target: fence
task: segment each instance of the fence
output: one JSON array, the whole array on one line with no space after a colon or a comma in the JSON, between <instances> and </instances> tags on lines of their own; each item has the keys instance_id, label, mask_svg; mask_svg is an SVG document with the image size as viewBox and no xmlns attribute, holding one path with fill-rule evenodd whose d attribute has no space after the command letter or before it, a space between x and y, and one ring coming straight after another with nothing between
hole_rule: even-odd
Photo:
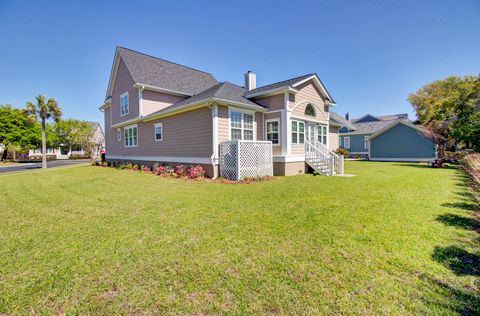
<instances>
[{"instance_id":1,"label":"fence","mask_svg":"<svg viewBox=\"0 0 480 316\"><path fill-rule=\"evenodd\" d=\"M236 140L234 141L227 141L220 143L219 157L220 159L220 176L226 179L237 181L246 178L254 177L273 176L273 168L272 145L271 141L244 141Z\"/></svg>"}]
</instances>

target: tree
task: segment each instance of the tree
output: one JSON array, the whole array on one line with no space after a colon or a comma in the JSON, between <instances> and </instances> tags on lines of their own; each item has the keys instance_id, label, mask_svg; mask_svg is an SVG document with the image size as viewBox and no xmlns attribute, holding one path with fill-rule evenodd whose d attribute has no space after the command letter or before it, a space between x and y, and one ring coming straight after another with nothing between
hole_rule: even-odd
<instances>
[{"instance_id":1,"label":"tree","mask_svg":"<svg viewBox=\"0 0 480 316\"><path fill-rule=\"evenodd\" d=\"M57 140L60 144L69 148L70 152L74 146L83 148L87 148L91 147L90 140L93 136L93 131L91 125L87 122L74 119L68 119L66 120L62 120L56 123L54 127L57 138Z\"/></svg>"},{"instance_id":2,"label":"tree","mask_svg":"<svg viewBox=\"0 0 480 316\"><path fill-rule=\"evenodd\" d=\"M56 100L52 98L46 99L44 95L40 95L35 98L35 103L31 102L27 102L26 107L26 113L31 116L29 117L36 121L40 118L41 122L42 148L42 168L47 168L46 157L46 132L47 120L52 119L57 122L61 119L62 112Z\"/></svg>"},{"instance_id":3,"label":"tree","mask_svg":"<svg viewBox=\"0 0 480 316\"><path fill-rule=\"evenodd\" d=\"M408 101L411 103L415 110L420 123L425 126L438 146L441 157L445 149L453 145L462 144L468 148L472 148L478 152L480 149L480 76L468 76L462 77L452 76L445 79L436 81L426 85L408 97Z\"/></svg>"},{"instance_id":4,"label":"tree","mask_svg":"<svg viewBox=\"0 0 480 316\"><path fill-rule=\"evenodd\" d=\"M36 124L28 119L24 111L15 108L10 105L0 105L0 141L4 146L4 148L1 160L5 160L7 156L7 152L9 148L33 148L37 143L38 139L36 139Z\"/></svg>"}]
</instances>

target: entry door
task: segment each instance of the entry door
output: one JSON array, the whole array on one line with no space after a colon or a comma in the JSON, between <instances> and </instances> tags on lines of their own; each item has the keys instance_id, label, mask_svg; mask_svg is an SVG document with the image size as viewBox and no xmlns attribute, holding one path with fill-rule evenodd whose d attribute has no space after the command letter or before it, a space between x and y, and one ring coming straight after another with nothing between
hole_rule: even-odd
<instances>
[{"instance_id":1,"label":"entry door","mask_svg":"<svg viewBox=\"0 0 480 316\"><path fill-rule=\"evenodd\" d=\"M312 143L316 142L315 141L315 138L316 128L315 124L306 123L306 140Z\"/></svg>"}]
</instances>

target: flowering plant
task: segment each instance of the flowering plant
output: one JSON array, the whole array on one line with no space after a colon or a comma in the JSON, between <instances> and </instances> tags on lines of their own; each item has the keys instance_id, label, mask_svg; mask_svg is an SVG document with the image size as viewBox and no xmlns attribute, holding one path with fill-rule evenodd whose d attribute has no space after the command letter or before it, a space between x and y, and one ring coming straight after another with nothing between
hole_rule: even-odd
<instances>
[{"instance_id":1,"label":"flowering plant","mask_svg":"<svg viewBox=\"0 0 480 316\"><path fill-rule=\"evenodd\" d=\"M205 171L202 166L196 165L198 166L190 166L188 169L188 171L187 175L189 179L192 179L201 178L205 176Z\"/></svg>"},{"instance_id":2,"label":"flowering plant","mask_svg":"<svg viewBox=\"0 0 480 316\"><path fill-rule=\"evenodd\" d=\"M178 177L183 177L187 175L187 167L184 165L180 165L176 166L175 172Z\"/></svg>"}]
</instances>

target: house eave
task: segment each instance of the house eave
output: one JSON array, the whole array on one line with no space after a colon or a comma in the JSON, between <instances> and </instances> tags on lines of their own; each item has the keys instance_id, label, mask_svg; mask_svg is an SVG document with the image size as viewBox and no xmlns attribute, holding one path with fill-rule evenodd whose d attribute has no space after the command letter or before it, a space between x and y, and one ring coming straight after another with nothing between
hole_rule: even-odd
<instances>
[{"instance_id":1,"label":"house eave","mask_svg":"<svg viewBox=\"0 0 480 316\"><path fill-rule=\"evenodd\" d=\"M200 108L206 106L211 103L214 102L221 105L231 105L242 108L247 109L254 110L260 112L265 112L268 110L260 106L255 106L227 100L216 98L212 97L214 98L210 98L202 100L179 107L165 110L155 114L151 114L143 118L145 122L165 117Z\"/></svg>"},{"instance_id":2,"label":"house eave","mask_svg":"<svg viewBox=\"0 0 480 316\"><path fill-rule=\"evenodd\" d=\"M157 92L165 93L167 94L181 96L186 97L190 97L193 95L188 93L174 90L167 89L150 85L145 84L141 83L136 83L132 86L135 88L139 88Z\"/></svg>"},{"instance_id":3,"label":"house eave","mask_svg":"<svg viewBox=\"0 0 480 316\"><path fill-rule=\"evenodd\" d=\"M251 98L262 97L266 97L278 94L281 94L286 92L290 93L295 94L299 91L289 86L287 87L281 87L270 90L263 91L251 94L246 94L245 97L250 99Z\"/></svg>"},{"instance_id":4,"label":"house eave","mask_svg":"<svg viewBox=\"0 0 480 316\"><path fill-rule=\"evenodd\" d=\"M111 106L111 97L108 97L104 102L99 108L100 111L103 112L104 112L105 109Z\"/></svg>"}]
</instances>

